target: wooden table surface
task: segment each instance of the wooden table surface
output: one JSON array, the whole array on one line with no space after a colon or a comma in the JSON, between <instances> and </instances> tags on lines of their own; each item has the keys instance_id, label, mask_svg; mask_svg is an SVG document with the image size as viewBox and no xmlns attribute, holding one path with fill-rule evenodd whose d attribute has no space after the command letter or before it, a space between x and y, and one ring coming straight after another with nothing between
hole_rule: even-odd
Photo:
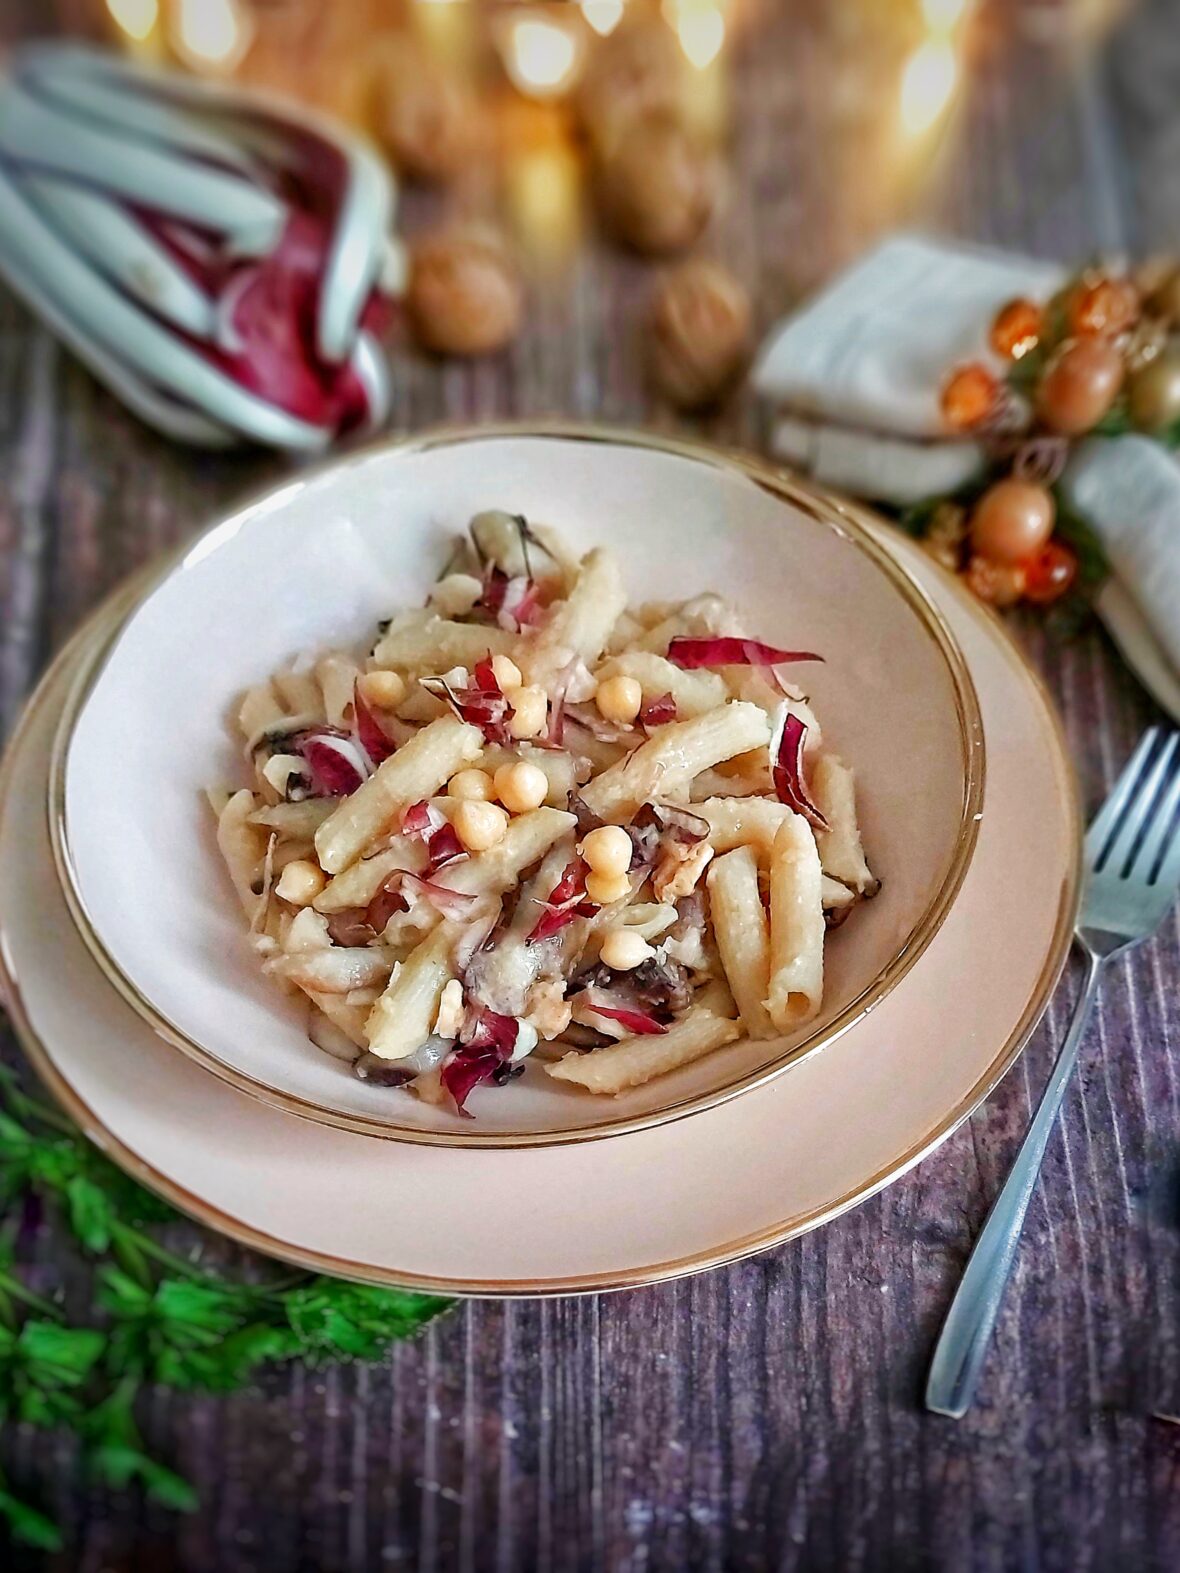
<instances>
[{"instance_id":1,"label":"wooden table surface","mask_svg":"<svg viewBox=\"0 0 1180 1573\"><path fill-rule=\"evenodd\" d=\"M990 1101L916 1171L842 1219L777 1251L688 1281L603 1298L463 1305L377 1367L282 1373L228 1400L158 1395L142 1413L144 1432L200 1489L203 1511L186 1519L83 1483L69 1441L13 1427L0 1449L12 1481L44 1488L73 1538L57 1569L289 1573L387 1569L767 1569L1142 1570L1180 1566L1180 1424L1180 1330L1180 931L1173 916L1155 942L1113 968L1036 1197L976 1409L960 1423L927 1415L919 1402L932 1343L974 1236L1008 1168L1063 1031L1075 970L1022 1059ZM767 2L768 15L741 51L729 196L707 240L751 285L763 324L889 226L905 221L1065 259L1180 242L1180 29L1174 0L1138 6L1112 36L1101 36L1102 3L989 5L973 27L960 105L926 159L889 150L897 86L896 6ZM0 724L7 731L37 674L90 607L136 565L284 467L274 456L194 456L147 434L0 290ZM538 291L525 336L505 358L472 367L398 358L395 425L548 413L669 425L644 393L633 326L649 274L588 237L568 269ZM1094 806L1156 711L1098 631L1063 645L1030 624L1019 629L1060 703L1089 806ZM755 411L744 397L707 429L725 440L757 441ZM39 1266L51 1278L60 1245L47 1233L36 1244ZM412 196L406 226L428 218L440 199ZM9 36L39 6L5 6Z\"/></svg>"}]
</instances>

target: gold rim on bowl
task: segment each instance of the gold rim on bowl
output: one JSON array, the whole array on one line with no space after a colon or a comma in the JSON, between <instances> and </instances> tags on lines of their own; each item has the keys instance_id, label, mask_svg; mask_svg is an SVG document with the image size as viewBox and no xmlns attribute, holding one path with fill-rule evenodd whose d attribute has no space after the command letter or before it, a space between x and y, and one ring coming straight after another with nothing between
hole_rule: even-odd
<instances>
[{"instance_id":1,"label":"gold rim on bowl","mask_svg":"<svg viewBox=\"0 0 1180 1573\"><path fill-rule=\"evenodd\" d=\"M724 1266L784 1243L831 1221L883 1189L926 1157L984 1102L1013 1064L1039 1021L1058 982L1069 951L1080 898L1082 870L1082 818L1076 783L1059 719L1043 682L1023 653L951 575L944 577L978 620L1000 635L996 645L1033 690L1052 738L1062 797L1070 815L1074 855L1065 871L1056 925L1039 977L1020 1020L979 1079L953 1109L889 1164L825 1205L790 1216L765 1229L721 1243L711 1249L621 1272L526 1280L457 1280L388 1269L299 1247L257 1229L208 1204L144 1160L109 1129L54 1064L25 1009L0 917L0 986L18 1039L38 1078L89 1139L119 1167L195 1221L264 1254L297 1267L367 1283L457 1296L525 1298L589 1294L638 1287ZM110 598L59 654L29 702L0 763L0 820L6 811L13 762L34 713L72 659L77 659L100 619L114 617L123 590Z\"/></svg>"},{"instance_id":2,"label":"gold rim on bowl","mask_svg":"<svg viewBox=\"0 0 1180 1573\"><path fill-rule=\"evenodd\" d=\"M938 651L950 677L958 722L964 786L958 835L950 864L925 910L890 961L836 1017L769 1062L717 1088L685 1097L644 1114L603 1119L595 1125L534 1132L440 1131L344 1112L294 1095L225 1062L157 1008L118 965L94 927L84 903L71 856L65 787L67 757L77 719L127 621L167 577L187 562L205 557L292 484L272 489L212 525L162 564L108 629L100 612L87 626L94 649L84 654L63 706L52 749L48 801L50 840L56 868L74 924L111 986L159 1036L235 1088L287 1112L368 1136L431 1145L494 1149L553 1146L611 1137L660 1125L718 1105L768 1082L843 1034L903 980L936 935L961 886L975 848L984 793L985 765L982 723L975 689L958 644L944 618L919 584L876 537L867 521L871 516L754 458L694 444L610 427L510 424L442 429L398 441L372 444L346 457L317 466L295 484L366 462L379 452L416 453L466 443L514 437L628 446L666 453L739 474L837 534L866 555L904 601Z\"/></svg>"}]
</instances>

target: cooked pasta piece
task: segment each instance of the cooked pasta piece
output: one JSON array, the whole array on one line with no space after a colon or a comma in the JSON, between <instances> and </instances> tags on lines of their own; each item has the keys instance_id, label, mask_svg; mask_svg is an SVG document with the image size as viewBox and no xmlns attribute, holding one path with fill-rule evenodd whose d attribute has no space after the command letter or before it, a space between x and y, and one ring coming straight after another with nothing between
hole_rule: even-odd
<instances>
[{"instance_id":1,"label":"cooked pasta piece","mask_svg":"<svg viewBox=\"0 0 1180 1573\"><path fill-rule=\"evenodd\" d=\"M489 653L509 653L516 641L513 635L497 627L446 620L427 610L403 614L393 620L373 652L377 667L428 673L440 673L456 666L470 667Z\"/></svg>"},{"instance_id":2,"label":"cooked pasta piece","mask_svg":"<svg viewBox=\"0 0 1180 1573\"><path fill-rule=\"evenodd\" d=\"M770 980L766 1006L772 1021L780 1031L789 1031L816 1015L822 998L824 925L820 860L811 828L800 815L791 814L776 832L771 852L770 875Z\"/></svg>"},{"instance_id":3,"label":"cooked pasta piece","mask_svg":"<svg viewBox=\"0 0 1180 1573\"><path fill-rule=\"evenodd\" d=\"M483 743L478 729L451 716L444 716L426 726L386 760L320 826L315 839L321 865L331 875L339 872L355 859L380 835L389 831L400 813L416 802L431 797L457 770L477 759Z\"/></svg>"},{"instance_id":4,"label":"cooked pasta piece","mask_svg":"<svg viewBox=\"0 0 1180 1573\"><path fill-rule=\"evenodd\" d=\"M834 755L824 754L817 759L811 773L811 788L815 801L828 823L828 830L817 829L816 840L824 872L862 895L877 885L866 861L856 814L854 774Z\"/></svg>"},{"instance_id":5,"label":"cooked pasta piece","mask_svg":"<svg viewBox=\"0 0 1180 1573\"><path fill-rule=\"evenodd\" d=\"M697 717L658 728L645 743L590 782L583 790L582 799L593 813L608 822L621 823L633 817L643 803L684 792L699 772L753 748L769 744L771 727L764 713L756 705L728 703Z\"/></svg>"},{"instance_id":6,"label":"cooked pasta piece","mask_svg":"<svg viewBox=\"0 0 1180 1573\"><path fill-rule=\"evenodd\" d=\"M265 831L251 822L256 800L250 791L244 789L233 794L226 802L218 819L217 838L218 844L243 909L252 923L262 901L261 871L269 842Z\"/></svg>"},{"instance_id":7,"label":"cooked pasta piece","mask_svg":"<svg viewBox=\"0 0 1180 1573\"><path fill-rule=\"evenodd\" d=\"M707 877L712 923L729 986L748 1034L755 1038L772 1037L776 1030L766 1008L770 979L770 941L768 924L759 889L757 862L752 848L742 845L714 860Z\"/></svg>"},{"instance_id":8,"label":"cooked pasta piece","mask_svg":"<svg viewBox=\"0 0 1180 1573\"><path fill-rule=\"evenodd\" d=\"M615 1095L688 1064L741 1037L740 1023L719 1013L724 991L718 996L705 991L697 1002L662 1035L628 1037L587 1054L575 1052L543 1067L548 1075L559 1081L577 1084L594 1094Z\"/></svg>"},{"instance_id":9,"label":"cooked pasta piece","mask_svg":"<svg viewBox=\"0 0 1180 1573\"><path fill-rule=\"evenodd\" d=\"M409 1056L431 1035L443 990L453 975L454 930L450 923L442 923L406 959L395 968L385 991L373 1006L366 1023L370 1052L381 1059L396 1060Z\"/></svg>"},{"instance_id":10,"label":"cooked pasta piece","mask_svg":"<svg viewBox=\"0 0 1180 1573\"><path fill-rule=\"evenodd\" d=\"M563 670L580 660L587 665L594 663L604 650L615 622L626 606L625 594L618 562L613 553L597 547L583 558L577 578L567 598L557 604L552 616L537 633L529 636L521 649L520 668L527 682L552 689Z\"/></svg>"}]
</instances>

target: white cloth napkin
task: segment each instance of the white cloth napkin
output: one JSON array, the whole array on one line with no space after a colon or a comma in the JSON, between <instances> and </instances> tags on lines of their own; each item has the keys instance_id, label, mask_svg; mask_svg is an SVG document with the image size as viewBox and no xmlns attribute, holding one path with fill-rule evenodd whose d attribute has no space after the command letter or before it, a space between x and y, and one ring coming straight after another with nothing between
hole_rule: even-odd
<instances>
[{"instance_id":1,"label":"white cloth napkin","mask_svg":"<svg viewBox=\"0 0 1180 1573\"><path fill-rule=\"evenodd\" d=\"M1017 294L1043 300L1066 276L1058 265L907 234L885 241L769 334L754 365L753 384L772 409L768 439L775 454L821 481L869 499L899 505L954 490L976 473L983 459L974 441L947 438L939 409L939 391L949 369L963 360L982 359L1002 368L986 341L995 310ZM1114 577L1096 605L1131 665L1162 704L1180 720L1180 465L1160 446L1141 436L1092 440L1080 446L1063 479L1065 494L1094 527L1111 561Z\"/></svg>"}]
</instances>

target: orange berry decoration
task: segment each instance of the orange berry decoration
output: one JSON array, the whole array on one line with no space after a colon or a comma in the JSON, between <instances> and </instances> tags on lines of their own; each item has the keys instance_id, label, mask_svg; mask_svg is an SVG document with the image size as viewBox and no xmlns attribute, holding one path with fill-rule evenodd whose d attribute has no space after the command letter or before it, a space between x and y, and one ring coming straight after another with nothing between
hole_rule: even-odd
<instances>
[{"instance_id":1,"label":"orange berry decoration","mask_svg":"<svg viewBox=\"0 0 1180 1573\"><path fill-rule=\"evenodd\" d=\"M1028 576L1023 565L1001 563L976 555L970 559L965 575L967 586L982 602L1001 610L1014 606L1024 595Z\"/></svg>"},{"instance_id":2,"label":"orange berry decoration","mask_svg":"<svg viewBox=\"0 0 1180 1573\"><path fill-rule=\"evenodd\" d=\"M1071 588L1077 576L1078 562L1076 554L1067 546L1056 540L1051 540L1038 555L1025 565L1026 575L1025 597L1035 604L1045 605L1057 600Z\"/></svg>"},{"instance_id":3,"label":"orange berry decoration","mask_svg":"<svg viewBox=\"0 0 1180 1573\"><path fill-rule=\"evenodd\" d=\"M1052 494L1040 483L1009 477L996 482L985 491L976 504L969 524L972 553L994 564L1023 565L1043 550L1052 535L1056 510Z\"/></svg>"},{"instance_id":4,"label":"orange berry decoration","mask_svg":"<svg viewBox=\"0 0 1180 1573\"><path fill-rule=\"evenodd\" d=\"M1021 359L1038 345L1043 331L1043 312L1038 304L1028 298L1016 298L1002 306L993 321L990 333L990 345L997 354L1014 361Z\"/></svg>"},{"instance_id":5,"label":"orange berry decoration","mask_svg":"<svg viewBox=\"0 0 1180 1573\"><path fill-rule=\"evenodd\" d=\"M1069 314L1071 331L1077 337L1114 337L1127 331L1134 326L1140 315L1140 298L1135 286L1127 279L1101 276L1084 279L1074 291L1070 300Z\"/></svg>"},{"instance_id":6,"label":"orange berry decoration","mask_svg":"<svg viewBox=\"0 0 1180 1573\"><path fill-rule=\"evenodd\" d=\"M954 430L965 431L979 426L994 413L1000 399L1000 382L986 364L971 362L956 368L947 379L942 388L940 406L947 424Z\"/></svg>"}]
</instances>

